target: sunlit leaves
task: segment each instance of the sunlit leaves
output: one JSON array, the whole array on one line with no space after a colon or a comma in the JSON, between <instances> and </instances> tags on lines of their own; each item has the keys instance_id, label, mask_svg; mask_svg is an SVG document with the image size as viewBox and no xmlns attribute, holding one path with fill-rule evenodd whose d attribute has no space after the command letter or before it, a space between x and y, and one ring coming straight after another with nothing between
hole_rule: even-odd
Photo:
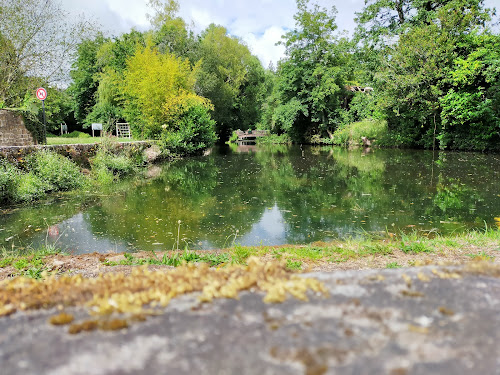
<instances>
[{"instance_id":1,"label":"sunlit leaves","mask_svg":"<svg viewBox=\"0 0 500 375\"><path fill-rule=\"evenodd\" d=\"M124 83L124 88L127 94L127 104L138 109L141 115L136 121L144 121L144 124L134 124L145 137L158 137L162 129L162 125L166 124L181 110L183 98L191 100L195 98L194 90L197 68L192 69L189 61L170 54L161 54L149 44L146 48L139 47L134 56L128 60ZM202 102L201 98L196 100Z\"/></svg>"}]
</instances>

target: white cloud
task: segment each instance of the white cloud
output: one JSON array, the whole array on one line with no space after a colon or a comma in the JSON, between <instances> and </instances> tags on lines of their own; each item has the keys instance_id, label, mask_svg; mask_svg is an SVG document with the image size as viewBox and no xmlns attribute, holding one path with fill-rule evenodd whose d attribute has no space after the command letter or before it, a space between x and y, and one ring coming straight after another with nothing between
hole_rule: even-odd
<instances>
[{"instance_id":1,"label":"white cloud","mask_svg":"<svg viewBox=\"0 0 500 375\"><path fill-rule=\"evenodd\" d=\"M284 56L285 46L276 46L276 43L281 40L281 36L286 32L282 27L272 26L266 30L261 36L258 36L253 33L248 33L241 38L249 47L252 53L259 58L264 67L267 67L271 61L275 66L277 61Z\"/></svg>"},{"instance_id":2,"label":"white cloud","mask_svg":"<svg viewBox=\"0 0 500 375\"><path fill-rule=\"evenodd\" d=\"M246 42L251 49L253 54L257 55L266 67L271 60L276 65L277 60L283 56L284 48L275 44L287 30L294 27L294 21L293 16L297 10L295 0L179 0L180 6L180 15L189 24L193 23L195 32L200 32L212 23L218 24L226 27L231 35L239 37ZM105 30L109 30L112 35L129 32L132 27L142 30L147 29L149 25L146 15L149 11L146 0L63 0L64 6L73 13L84 13L88 16L94 17L101 23ZM316 0L320 5L325 7L338 6L337 22L340 31L346 29L352 31L354 27L354 10L361 10L365 0Z\"/></svg>"}]
</instances>

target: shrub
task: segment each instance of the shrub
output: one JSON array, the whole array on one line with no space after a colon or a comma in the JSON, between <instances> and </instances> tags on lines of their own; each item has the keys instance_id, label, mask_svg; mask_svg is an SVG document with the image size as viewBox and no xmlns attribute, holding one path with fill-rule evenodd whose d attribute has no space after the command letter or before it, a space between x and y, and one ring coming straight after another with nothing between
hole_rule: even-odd
<instances>
[{"instance_id":1,"label":"shrub","mask_svg":"<svg viewBox=\"0 0 500 375\"><path fill-rule=\"evenodd\" d=\"M92 170L92 174L95 182L99 185L104 186L109 185L114 182L115 178L115 177L112 172L105 167L103 165Z\"/></svg>"},{"instance_id":2,"label":"shrub","mask_svg":"<svg viewBox=\"0 0 500 375\"><path fill-rule=\"evenodd\" d=\"M259 144L290 144L293 142L288 134L285 133L281 135L273 134L271 134L265 137L260 137L256 139L256 143Z\"/></svg>"},{"instance_id":3,"label":"shrub","mask_svg":"<svg viewBox=\"0 0 500 375\"><path fill-rule=\"evenodd\" d=\"M17 179L19 172L16 168L6 161L0 158L0 202L5 201L9 201L13 200L15 193Z\"/></svg>"},{"instance_id":4,"label":"shrub","mask_svg":"<svg viewBox=\"0 0 500 375\"><path fill-rule=\"evenodd\" d=\"M361 137L365 137L371 140L375 139L379 139L385 136L387 132L387 121L371 119L365 119L365 120L353 123L336 130L333 135L333 143L341 145L361 145L362 143Z\"/></svg>"},{"instance_id":5,"label":"shrub","mask_svg":"<svg viewBox=\"0 0 500 375\"><path fill-rule=\"evenodd\" d=\"M159 146L163 154L167 156L171 155L176 156L196 154L200 154L205 149L212 146L217 139L217 137L214 129L215 125L215 121L211 119L209 109L202 104L193 103L186 108L183 114L180 115L175 125L170 127L165 126L160 137Z\"/></svg>"},{"instance_id":6,"label":"shrub","mask_svg":"<svg viewBox=\"0 0 500 375\"><path fill-rule=\"evenodd\" d=\"M84 178L80 171L79 167L73 162L63 156L53 152L44 150L30 155L26 159L31 171L44 181L45 184L48 191L63 191L75 189L81 187L84 182Z\"/></svg>"},{"instance_id":7,"label":"shrub","mask_svg":"<svg viewBox=\"0 0 500 375\"><path fill-rule=\"evenodd\" d=\"M73 131L73 132L61 135L62 138L91 138L91 135L78 131Z\"/></svg>"},{"instance_id":8,"label":"shrub","mask_svg":"<svg viewBox=\"0 0 500 375\"><path fill-rule=\"evenodd\" d=\"M91 161L93 170L94 170L100 174L104 172L101 170L106 170L113 174L113 175L122 176L130 173L134 170L135 164L133 160L125 155L116 155L112 153L103 147L99 149L95 156Z\"/></svg>"},{"instance_id":9,"label":"shrub","mask_svg":"<svg viewBox=\"0 0 500 375\"><path fill-rule=\"evenodd\" d=\"M13 195L13 200L17 202L27 202L36 200L41 198L45 196L45 193L48 187L46 182L32 172L22 174L18 173L16 180L16 188Z\"/></svg>"}]
</instances>

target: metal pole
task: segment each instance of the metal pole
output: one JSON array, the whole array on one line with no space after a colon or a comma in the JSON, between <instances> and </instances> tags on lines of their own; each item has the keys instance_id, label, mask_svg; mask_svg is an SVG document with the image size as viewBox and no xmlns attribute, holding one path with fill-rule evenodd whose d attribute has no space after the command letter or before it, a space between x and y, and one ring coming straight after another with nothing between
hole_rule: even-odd
<instances>
[{"instance_id":1,"label":"metal pole","mask_svg":"<svg viewBox=\"0 0 500 375\"><path fill-rule=\"evenodd\" d=\"M45 111L44 100L42 100L43 118L43 144L45 144L47 143L46 138L46 120Z\"/></svg>"}]
</instances>

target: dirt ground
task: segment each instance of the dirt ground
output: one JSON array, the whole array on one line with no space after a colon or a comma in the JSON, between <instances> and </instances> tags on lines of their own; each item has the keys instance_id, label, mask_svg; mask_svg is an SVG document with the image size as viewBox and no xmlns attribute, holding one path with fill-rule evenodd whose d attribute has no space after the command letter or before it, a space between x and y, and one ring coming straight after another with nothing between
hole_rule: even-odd
<instances>
[{"instance_id":1,"label":"dirt ground","mask_svg":"<svg viewBox=\"0 0 500 375\"><path fill-rule=\"evenodd\" d=\"M442 250L431 253L408 254L396 249L391 255L376 255L366 256L341 262L331 262L326 259L322 260L315 260L301 259L303 272L331 272L343 270L385 269L389 263L396 263L402 267L433 265L458 265L477 260L488 260L500 265L500 250L499 246L481 247L468 245L458 249ZM112 253L108 254L91 253L82 255L55 255L45 257L45 263L49 270L59 273L80 274L85 277L96 277L100 274L112 272L118 272L129 274L135 266L124 265L110 266L103 262L118 262L125 259L124 255ZM12 267L0 268L0 280L15 276L17 271ZM167 271L175 267L151 264L148 268L155 271L162 270ZM151 252L138 252L133 254L135 258L151 258ZM264 261L276 260L271 253L259 258ZM210 253L219 254L230 250L215 250L213 251L199 251L204 254ZM470 256L479 253L484 254L481 258ZM159 252L155 254L160 260L164 253Z\"/></svg>"}]
</instances>

